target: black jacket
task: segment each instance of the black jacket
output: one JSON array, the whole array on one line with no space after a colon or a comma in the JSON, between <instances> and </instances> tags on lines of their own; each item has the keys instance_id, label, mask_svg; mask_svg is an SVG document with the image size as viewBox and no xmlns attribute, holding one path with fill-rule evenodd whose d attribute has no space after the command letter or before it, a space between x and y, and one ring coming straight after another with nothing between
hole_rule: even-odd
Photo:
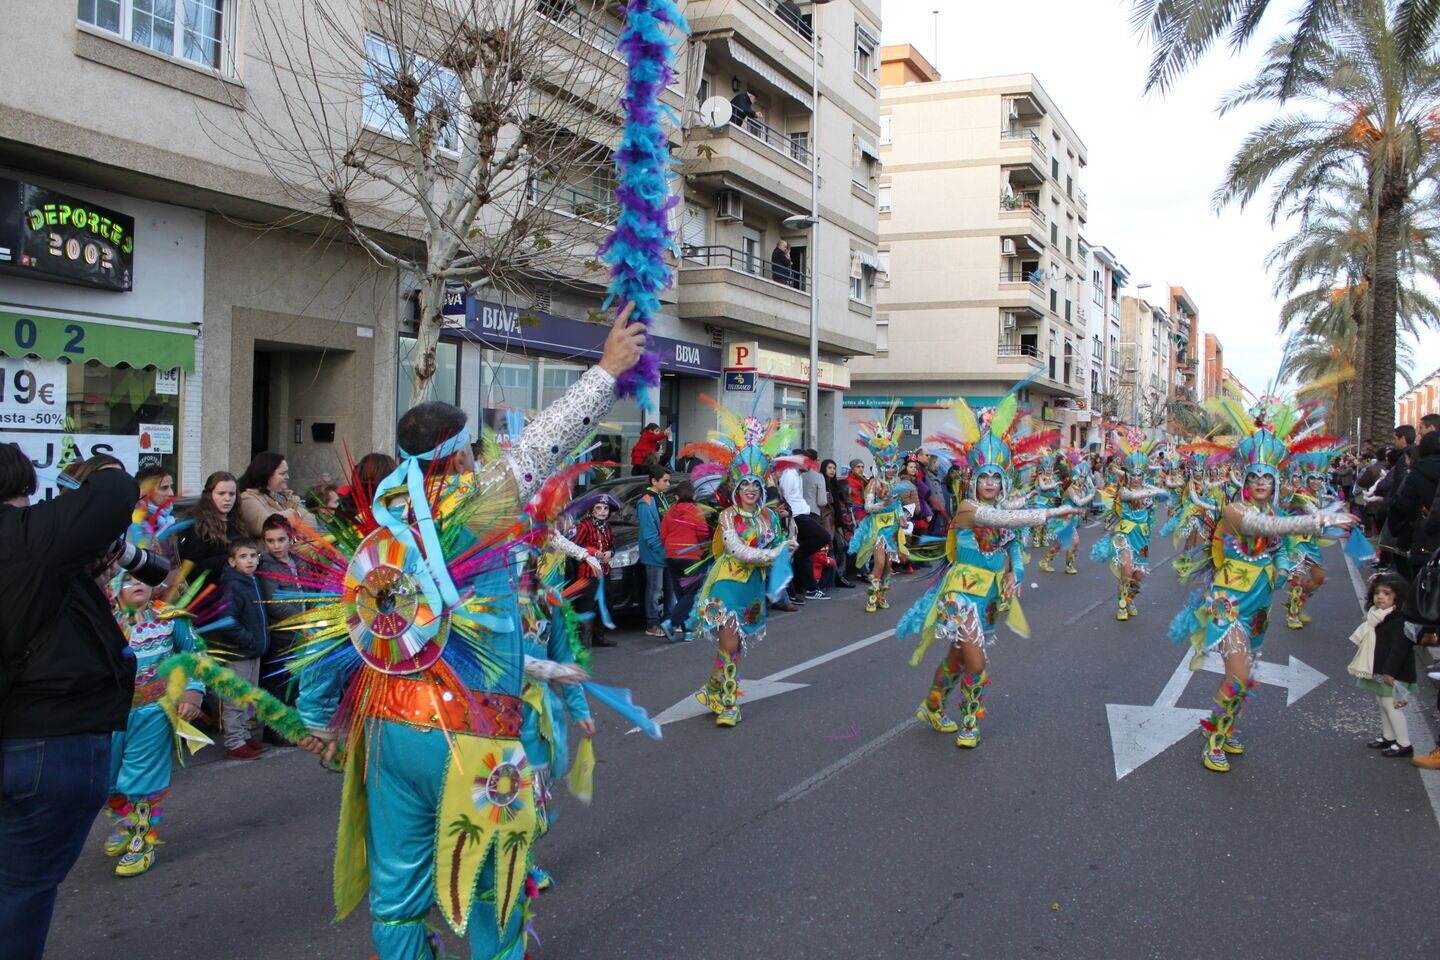
<instances>
[{"instance_id":1,"label":"black jacket","mask_svg":"<svg viewBox=\"0 0 1440 960\"><path fill-rule=\"evenodd\" d=\"M227 565L219 580L227 604L226 615L234 620L233 624L213 632L210 647L220 658L226 660L259 658L265 654L269 645L269 620L257 576L245 576L233 567Z\"/></svg>"},{"instance_id":2,"label":"black jacket","mask_svg":"<svg viewBox=\"0 0 1440 960\"><path fill-rule=\"evenodd\" d=\"M136 665L104 593L87 570L127 530L139 492L135 481L121 469L99 470L77 490L25 508L0 505L0 668L0 738L35 738L110 732L126 728L133 691Z\"/></svg>"},{"instance_id":3,"label":"black jacket","mask_svg":"<svg viewBox=\"0 0 1440 960\"><path fill-rule=\"evenodd\" d=\"M234 510L227 521L227 540L223 543L216 543L205 539L193 524L181 532L178 548L179 555L182 561L189 561L193 566L189 577L192 582L202 572L207 573L206 583L218 583L224 571L228 568L229 544L240 537Z\"/></svg>"},{"instance_id":4,"label":"black jacket","mask_svg":"<svg viewBox=\"0 0 1440 960\"><path fill-rule=\"evenodd\" d=\"M1420 529L1424 514L1435 499L1437 490L1440 486L1440 453L1421 457L1405 474L1398 487L1393 488L1387 507L1387 522L1399 548L1428 556L1430 551L1424 549L1425 539Z\"/></svg>"},{"instance_id":5,"label":"black jacket","mask_svg":"<svg viewBox=\"0 0 1440 960\"><path fill-rule=\"evenodd\" d=\"M1413 652L1413 644L1404 632L1405 618L1398 610L1393 612L1377 625L1372 672L1377 678L1382 675L1389 676L1398 682L1415 683L1417 678Z\"/></svg>"},{"instance_id":6,"label":"black jacket","mask_svg":"<svg viewBox=\"0 0 1440 960\"><path fill-rule=\"evenodd\" d=\"M295 599L279 599L280 593L291 593L305 590L304 586L292 582L291 578L295 575L287 565L272 558L267 552L259 563L257 578L262 596L266 602L265 614L269 624L270 636L270 648L271 653L291 647L299 635L292 630L277 630L276 626L283 621L302 614L311 608L311 604ZM302 557L291 553L300 577L314 576L318 573L314 564Z\"/></svg>"}]
</instances>

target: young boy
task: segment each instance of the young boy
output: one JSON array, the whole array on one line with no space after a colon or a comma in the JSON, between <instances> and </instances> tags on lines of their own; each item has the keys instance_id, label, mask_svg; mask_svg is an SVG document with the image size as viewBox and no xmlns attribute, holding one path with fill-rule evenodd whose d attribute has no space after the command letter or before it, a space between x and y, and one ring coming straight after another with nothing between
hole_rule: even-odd
<instances>
[{"instance_id":1,"label":"young boy","mask_svg":"<svg viewBox=\"0 0 1440 960\"><path fill-rule=\"evenodd\" d=\"M258 564L259 583L269 627L269 648L261 663L260 679L262 687L287 704L295 704L295 685L288 680L283 662L294 642L295 633L277 627L281 622L305 612L309 607L304 601L278 598L282 595L305 591L305 581L315 573L311 563L293 552L294 537L289 523L282 515L276 514L268 518L262 526L263 555Z\"/></svg>"},{"instance_id":2,"label":"young boy","mask_svg":"<svg viewBox=\"0 0 1440 960\"><path fill-rule=\"evenodd\" d=\"M216 641L211 651L242 678L253 684L259 683L261 659L269 647L268 620L263 595L255 575L259 561L259 550L254 540L241 537L230 544L228 565L219 580L233 624L215 632ZM263 722L253 715L252 709L224 701L221 712L224 741L228 759L256 760L267 748L262 740Z\"/></svg>"},{"instance_id":3,"label":"young boy","mask_svg":"<svg viewBox=\"0 0 1440 960\"><path fill-rule=\"evenodd\" d=\"M164 616L153 600L153 588L125 575L114 598L114 613L136 659L137 675L126 730L112 734L110 796L105 810L113 824L104 846L105 855L120 858L114 873L127 878L145 873L154 864L157 824L162 820L161 800L169 791L175 728L161 701L166 691L167 679L157 673L159 665L177 650L194 650L198 643L184 617ZM191 681L175 711L180 719L188 721L198 716L204 686Z\"/></svg>"}]
</instances>

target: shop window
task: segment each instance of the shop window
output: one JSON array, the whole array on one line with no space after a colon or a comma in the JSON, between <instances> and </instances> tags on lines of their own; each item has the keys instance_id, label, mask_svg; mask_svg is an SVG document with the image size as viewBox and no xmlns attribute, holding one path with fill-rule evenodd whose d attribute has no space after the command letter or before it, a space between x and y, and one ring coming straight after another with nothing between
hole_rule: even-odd
<instances>
[{"instance_id":1,"label":"shop window","mask_svg":"<svg viewBox=\"0 0 1440 960\"><path fill-rule=\"evenodd\" d=\"M808 402L808 387L776 383L774 387L774 418L795 429L797 436L806 436L806 429Z\"/></svg>"},{"instance_id":2,"label":"shop window","mask_svg":"<svg viewBox=\"0 0 1440 960\"><path fill-rule=\"evenodd\" d=\"M77 17L79 21L123 37L140 46L164 55L178 58L233 75L233 57L227 55L226 34L230 27L226 0L77 0Z\"/></svg>"},{"instance_id":3,"label":"shop window","mask_svg":"<svg viewBox=\"0 0 1440 960\"><path fill-rule=\"evenodd\" d=\"M375 36L366 35L365 42L364 78L362 88L362 120L368 129L402 140L410 139L405 121L382 91L383 86L393 82L400 71L408 71L420 82L420 92L416 105L418 112L428 111L436 103L447 103L454 107L460 100L459 82L455 74L413 53L403 57L395 46ZM458 127L452 121L442 128L439 141L440 152L458 153L460 140Z\"/></svg>"},{"instance_id":4,"label":"shop window","mask_svg":"<svg viewBox=\"0 0 1440 960\"><path fill-rule=\"evenodd\" d=\"M425 400L438 400L459 405L460 361L459 344L442 340L436 347L436 371L430 382ZM396 398L397 404L397 418L414 405L411 401L416 345L415 337L401 336L398 345L398 362Z\"/></svg>"}]
</instances>

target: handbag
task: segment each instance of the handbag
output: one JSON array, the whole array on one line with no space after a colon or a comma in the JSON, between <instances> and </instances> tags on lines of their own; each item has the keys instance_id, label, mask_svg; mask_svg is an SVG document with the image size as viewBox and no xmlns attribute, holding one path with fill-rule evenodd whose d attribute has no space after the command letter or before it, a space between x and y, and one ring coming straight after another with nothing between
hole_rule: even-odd
<instances>
[{"instance_id":1,"label":"handbag","mask_svg":"<svg viewBox=\"0 0 1440 960\"><path fill-rule=\"evenodd\" d=\"M1412 586L1413 601L1417 612L1424 623L1440 623L1440 550L1436 550L1425 565L1416 573Z\"/></svg>"}]
</instances>

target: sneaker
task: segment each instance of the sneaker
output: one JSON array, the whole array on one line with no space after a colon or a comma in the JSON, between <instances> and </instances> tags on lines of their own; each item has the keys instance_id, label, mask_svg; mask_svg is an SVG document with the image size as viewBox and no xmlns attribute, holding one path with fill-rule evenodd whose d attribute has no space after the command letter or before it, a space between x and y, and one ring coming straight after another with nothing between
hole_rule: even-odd
<instances>
[{"instance_id":1,"label":"sneaker","mask_svg":"<svg viewBox=\"0 0 1440 960\"><path fill-rule=\"evenodd\" d=\"M1227 737L1222 746L1223 752L1230 755L1243 755L1245 752L1245 747L1241 741L1234 737Z\"/></svg>"},{"instance_id":2,"label":"sneaker","mask_svg":"<svg viewBox=\"0 0 1440 960\"><path fill-rule=\"evenodd\" d=\"M1228 757L1223 749L1206 749L1202 754L1202 763L1208 769L1215 772L1229 772L1230 768Z\"/></svg>"},{"instance_id":3,"label":"sneaker","mask_svg":"<svg viewBox=\"0 0 1440 960\"><path fill-rule=\"evenodd\" d=\"M958 730L958 724L947 716L942 710L932 710L923 702L917 709L916 714L917 718L929 725L934 731L942 733L952 733Z\"/></svg>"},{"instance_id":4,"label":"sneaker","mask_svg":"<svg viewBox=\"0 0 1440 960\"><path fill-rule=\"evenodd\" d=\"M804 594L807 600L826 600L831 599L830 595L824 591L817 588Z\"/></svg>"},{"instance_id":5,"label":"sneaker","mask_svg":"<svg viewBox=\"0 0 1440 960\"><path fill-rule=\"evenodd\" d=\"M958 734L956 740L956 746L960 748L972 748L977 747L980 739L978 727L974 728L961 729Z\"/></svg>"},{"instance_id":6,"label":"sneaker","mask_svg":"<svg viewBox=\"0 0 1440 960\"><path fill-rule=\"evenodd\" d=\"M721 727L734 727L740 722L741 716L738 706L723 709L717 714L715 722L716 726Z\"/></svg>"},{"instance_id":7,"label":"sneaker","mask_svg":"<svg viewBox=\"0 0 1440 960\"><path fill-rule=\"evenodd\" d=\"M1064 569L1064 573L1068 575L1077 575L1079 572L1077 568L1072 565L1067 565Z\"/></svg>"},{"instance_id":8,"label":"sneaker","mask_svg":"<svg viewBox=\"0 0 1440 960\"><path fill-rule=\"evenodd\" d=\"M124 853L128 848L130 837L129 830L124 831L115 831L108 834L104 844L104 854L108 857L117 857Z\"/></svg>"},{"instance_id":9,"label":"sneaker","mask_svg":"<svg viewBox=\"0 0 1440 960\"><path fill-rule=\"evenodd\" d=\"M117 876L124 877L132 877L142 875L152 867L155 859L155 852L153 846L147 843L141 850L127 850L120 858L114 871Z\"/></svg>"},{"instance_id":10,"label":"sneaker","mask_svg":"<svg viewBox=\"0 0 1440 960\"><path fill-rule=\"evenodd\" d=\"M252 748L247 742L236 748L227 750L226 755L228 759L237 760L255 760L261 758L261 753Z\"/></svg>"},{"instance_id":11,"label":"sneaker","mask_svg":"<svg viewBox=\"0 0 1440 960\"><path fill-rule=\"evenodd\" d=\"M617 647L619 642L605 634L597 634L592 638L591 647Z\"/></svg>"},{"instance_id":12,"label":"sneaker","mask_svg":"<svg viewBox=\"0 0 1440 960\"><path fill-rule=\"evenodd\" d=\"M665 638L667 635L663 628L659 624L654 624L647 627L645 631L646 636L657 638Z\"/></svg>"},{"instance_id":13,"label":"sneaker","mask_svg":"<svg viewBox=\"0 0 1440 960\"><path fill-rule=\"evenodd\" d=\"M1416 756L1411 759L1414 766L1430 769L1440 769L1440 746L1437 746L1430 754L1423 756Z\"/></svg>"},{"instance_id":14,"label":"sneaker","mask_svg":"<svg viewBox=\"0 0 1440 960\"><path fill-rule=\"evenodd\" d=\"M246 744L258 753L265 753L269 748L260 737L252 737L246 740Z\"/></svg>"},{"instance_id":15,"label":"sneaker","mask_svg":"<svg viewBox=\"0 0 1440 960\"><path fill-rule=\"evenodd\" d=\"M1413 758L1414 754L1413 745L1406 745L1402 746L1397 743L1381 751L1379 755L1389 758Z\"/></svg>"},{"instance_id":16,"label":"sneaker","mask_svg":"<svg viewBox=\"0 0 1440 960\"><path fill-rule=\"evenodd\" d=\"M536 889L542 892L548 891L556 885L553 876L543 869L537 866L533 866L530 871L530 878L535 881Z\"/></svg>"},{"instance_id":17,"label":"sneaker","mask_svg":"<svg viewBox=\"0 0 1440 960\"><path fill-rule=\"evenodd\" d=\"M686 643L695 640L694 636L688 633L685 630L681 629L673 632L670 636L670 643Z\"/></svg>"}]
</instances>

